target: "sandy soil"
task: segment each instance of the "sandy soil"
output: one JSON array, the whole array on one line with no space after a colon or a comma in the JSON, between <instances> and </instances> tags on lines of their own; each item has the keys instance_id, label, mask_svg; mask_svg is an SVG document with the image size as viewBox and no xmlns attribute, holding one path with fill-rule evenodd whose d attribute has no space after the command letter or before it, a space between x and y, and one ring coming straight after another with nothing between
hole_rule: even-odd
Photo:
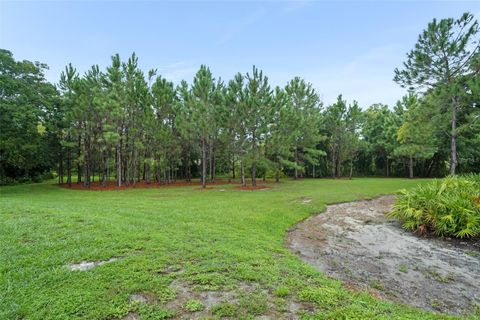
<instances>
[{"instance_id":1,"label":"sandy soil","mask_svg":"<svg viewBox=\"0 0 480 320\"><path fill-rule=\"evenodd\" d=\"M420 237L405 231L395 222L385 217L394 201L394 196L383 196L378 199L330 205L324 213L308 218L291 229L287 237L287 245L304 260L329 275L344 281L347 287L366 290L377 296L428 310L456 314L472 313L476 305L480 306L480 241L462 241L451 239L436 239L432 237Z\"/></svg>"}]
</instances>

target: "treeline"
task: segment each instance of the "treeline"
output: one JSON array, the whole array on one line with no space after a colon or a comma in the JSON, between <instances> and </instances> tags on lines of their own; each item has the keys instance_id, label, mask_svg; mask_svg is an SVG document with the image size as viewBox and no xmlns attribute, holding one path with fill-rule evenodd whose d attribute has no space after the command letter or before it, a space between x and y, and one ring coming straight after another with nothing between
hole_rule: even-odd
<instances>
[{"instance_id":1,"label":"treeline","mask_svg":"<svg viewBox=\"0 0 480 320\"><path fill-rule=\"evenodd\" d=\"M394 106L378 104L362 108L354 101L348 104L340 95L335 104L324 106L310 83L295 77L283 87L272 87L266 75L255 67L248 73L238 73L229 82L214 77L207 66L201 66L190 84L183 81L177 86L152 70L145 74L139 67L135 53L126 62L114 54L110 65L103 71L96 65L81 76L72 65L68 65L56 85L46 82L43 72L46 66L37 62L15 61L11 52L0 49L0 129L0 173L2 183L36 178L55 171L60 183L82 183L87 187L97 178L105 185L112 179L118 185L132 185L141 181L149 183L169 183L178 179L201 178L203 186L221 176L256 184L257 179L292 177L351 177L355 175L413 176L442 176L449 172L480 172L480 58L477 39L478 23L467 13L459 19L434 20L420 36L415 49L410 52L402 70L395 70L395 81L413 90Z\"/></svg>"}]
</instances>

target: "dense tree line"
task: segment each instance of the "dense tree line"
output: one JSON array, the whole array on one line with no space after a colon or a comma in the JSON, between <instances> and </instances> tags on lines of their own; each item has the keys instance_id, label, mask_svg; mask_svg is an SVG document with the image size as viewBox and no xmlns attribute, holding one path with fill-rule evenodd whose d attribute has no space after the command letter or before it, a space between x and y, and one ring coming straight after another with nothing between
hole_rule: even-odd
<instances>
[{"instance_id":1,"label":"dense tree line","mask_svg":"<svg viewBox=\"0 0 480 320\"><path fill-rule=\"evenodd\" d=\"M81 183L88 186L97 178L105 185L112 179L118 186L135 184L141 181L149 183L169 183L177 179L201 178L203 186L221 176L256 185L257 179L292 177L351 177L355 175L416 176L440 176L450 173L480 171L480 59L478 37L478 24L469 13L458 19L434 20L420 36L415 48L408 55L402 70L395 70L395 81L412 90L393 106L378 104L362 108L356 101L349 103L340 95L335 103L325 107L311 84L296 76L284 86L272 88L266 75L256 67L244 74L238 73L229 82L215 77L207 66L201 66L191 83L183 81L177 86L152 70L145 74L138 66L138 58L134 54L124 62L115 54L105 71L95 65L81 76L71 64L67 66L55 86L44 79L45 64L14 60L11 52L0 49L0 173L2 183L25 179L35 179L55 171L60 183Z\"/></svg>"}]
</instances>

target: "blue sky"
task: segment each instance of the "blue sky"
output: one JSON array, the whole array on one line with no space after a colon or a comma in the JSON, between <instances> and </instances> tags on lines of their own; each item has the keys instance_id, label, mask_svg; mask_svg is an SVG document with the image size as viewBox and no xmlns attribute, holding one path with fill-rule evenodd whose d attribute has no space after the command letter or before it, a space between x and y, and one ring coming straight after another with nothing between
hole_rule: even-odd
<instances>
[{"instance_id":1,"label":"blue sky","mask_svg":"<svg viewBox=\"0 0 480 320\"><path fill-rule=\"evenodd\" d=\"M231 79L236 72L249 72L253 64L264 70L273 85L283 85L296 75L312 83L326 104L332 103L341 92L349 101L356 99L362 107L378 102L392 105L405 92L392 81L394 68L401 65L406 53L413 47L419 34L432 18L455 17L468 10L480 18L480 1L366 1L269 1L265 2L247 1L178 1L174 2L160 1L131 2L125 1L58 1L46 2L6 1L0 0L0 46L13 52L16 59L36 60L49 64L47 79L56 83L65 65L70 62L83 74L92 64L99 64L102 68L108 65L112 54L118 53L125 59L134 51L139 57L140 66L146 71L154 67L165 77L177 83L183 78L190 82L201 64L208 64L216 77Z\"/></svg>"}]
</instances>

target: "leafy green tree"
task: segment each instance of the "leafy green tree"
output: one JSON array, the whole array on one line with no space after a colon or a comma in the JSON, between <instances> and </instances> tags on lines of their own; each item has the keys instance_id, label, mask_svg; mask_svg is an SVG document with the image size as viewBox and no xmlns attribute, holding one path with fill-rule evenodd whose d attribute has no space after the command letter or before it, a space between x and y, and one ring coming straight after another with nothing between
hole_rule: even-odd
<instances>
[{"instance_id":1,"label":"leafy green tree","mask_svg":"<svg viewBox=\"0 0 480 320\"><path fill-rule=\"evenodd\" d=\"M403 112L403 108L396 107L394 111L390 110L387 105L379 104L374 104L367 109L364 113L364 122L362 126L362 135L371 156L369 167L373 162L374 168L384 165L385 173L386 177L390 175L391 161L394 157L393 152L398 144L397 137L397 133L402 121L401 116ZM376 173L375 168L372 172Z\"/></svg>"},{"instance_id":2,"label":"leafy green tree","mask_svg":"<svg viewBox=\"0 0 480 320\"><path fill-rule=\"evenodd\" d=\"M404 119L403 123L399 128L397 134L398 145L394 152L396 156L408 158L409 178L414 178L414 160L431 158L437 150L436 149L437 144L433 126L422 118L422 114L419 110L422 106L422 104L415 95L411 94L403 98L403 100L405 111L403 115Z\"/></svg>"},{"instance_id":3,"label":"leafy green tree","mask_svg":"<svg viewBox=\"0 0 480 320\"><path fill-rule=\"evenodd\" d=\"M10 51L0 49L0 126L1 130L0 139L0 177L1 183L22 179L37 179L42 175L50 171L56 163L56 155L51 153L48 147L47 129L53 129L45 122L48 118L46 113L54 110L54 104L58 103L58 94L56 88L44 79L44 70L48 67L40 62L16 61ZM59 139L54 143L59 145Z\"/></svg>"}]
</instances>

